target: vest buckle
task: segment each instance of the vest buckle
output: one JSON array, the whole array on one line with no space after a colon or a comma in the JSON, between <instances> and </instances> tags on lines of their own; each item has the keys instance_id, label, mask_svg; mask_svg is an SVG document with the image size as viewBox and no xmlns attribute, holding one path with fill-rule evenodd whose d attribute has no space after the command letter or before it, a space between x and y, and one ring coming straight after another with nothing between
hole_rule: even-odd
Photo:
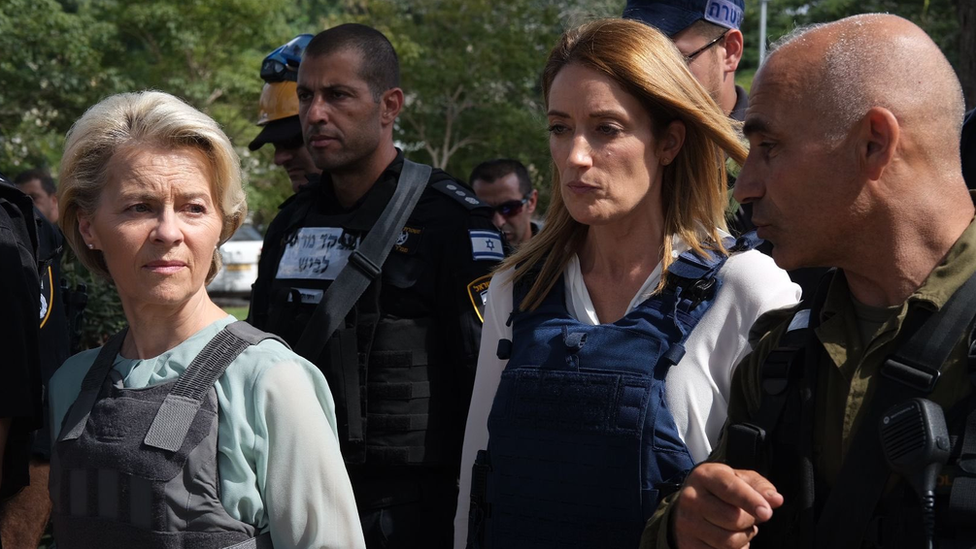
<instances>
[{"instance_id":1,"label":"vest buckle","mask_svg":"<svg viewBox=\"0 0 976 549\"><path fill-rule=\"evenodd\" d=\"M927 366L919 364L910 364L906 361L898 360L890 356L881 367L881 374L891 380L899 383L924 394L928 394L933 390L941 375L940 370Z\"/></svg>"}]
</instances>

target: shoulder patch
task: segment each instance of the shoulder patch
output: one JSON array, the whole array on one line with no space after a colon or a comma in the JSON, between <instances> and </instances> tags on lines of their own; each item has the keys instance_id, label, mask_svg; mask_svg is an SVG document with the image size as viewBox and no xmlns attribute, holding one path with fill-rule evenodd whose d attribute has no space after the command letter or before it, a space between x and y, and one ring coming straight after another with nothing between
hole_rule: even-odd
<instances>
[{"instance_id":1,"label":"shoulder patch","mask_svg":"<svg viewBox=\"0 0 976 549\"><path fill-rule=\"evenodd\" d=\"M504 258L504 249L501 237L497 231L481 230L469 230L474 260L485 260L502 261Z\"/></svg>"},{"instance_id":2,"label":"shoulder patch","mask_svg":"<svg viewBox=\"0 0 976 549\"><path fill-rule=\"evenodd\" d=\"M468 284L467 288L469 297L472 305L480 321L484 323L484 309L487 302L487 293L491 283L492 275L488 274L480 277Z\"/></svg>"},{"instance_id":3,"label":"shoulder patch","mask_svg":"<svg viewBox=\"0 0 976 549\"><path fill-rule=\"evenodd\" d=\"M478 199L470 188L453 180L447 179L431 184L431 187L447 195L470 210L481 208L490 208Z\"/></svg>"},{"instance_id":4,"label":"shoulder patch","mask_svg":"<svg viewBox=\"0 0 976 549\"><path fill-rule=\"evenodd\" d=\"M789 329L793 324L794 319L799 316L797 313L800 309L800 303L788 307L770 310L760 315L750 329L748 339L751 346L755 349L761 339L771 332L781 329L785 326ZM805 317L801 317L801 321L810 319L808 309ZM785 334L788 330L783 330L781 334Z\"/></svg>"}]
</instances>

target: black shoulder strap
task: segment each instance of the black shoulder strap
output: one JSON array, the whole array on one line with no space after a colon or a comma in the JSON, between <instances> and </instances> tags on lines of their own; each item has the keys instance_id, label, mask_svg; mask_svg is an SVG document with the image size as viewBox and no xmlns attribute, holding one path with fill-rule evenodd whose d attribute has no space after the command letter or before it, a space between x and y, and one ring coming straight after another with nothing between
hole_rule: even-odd
<instances>
[{"instance_id":1,"label":"black shoulder strap","mask_svg":"<svg viewBox=\"0 0 976 549\"><path fill-rule=\"evenodd\" d=\"M158 410L144 440L146 445L174 452L179 450L206 395L231 363L249 346L258 344L265 339L275 339L284 344L280 337L259 330L242 321L237 321L225 327L210 340L174 384Z\"/></svg>"},{"instance_id":2,"label":"black shoulder strap","mask_svg":"<svg viewBox=\"0 0 976 549\"><path fill-rule=\"evenodd\" d=\"M864 533L884 490L890 471L884 456L877 427L884 412L897 403L930 393L935 387L947 358L959 340L961 333L969 335L969 327L976 315L976 272L950 297L947 303L920 326L882 366L877 388L855 435L846 454L840 473L824 505L815 530L816 547L844 548L856 549L860 547Z\"/></svg>"},{"instance_id":3,"label":"black shoulder strap","mask_svg":"<svg viewBox=\"0 0 976 549\"><path fill-rule=\"evenodd\" d=\"M808 359L809 351L817 345L814 331L819 323L820 311L826 299L831 277L824 275L810 303L803 301L792 317L786 331L760 366L760 380L762 392L760 407L748 423L730 424L726 434L726 461L732 468L757 469L761 461L762 448L768 443L779 421L788 398L793 392L789 390L793 380L804 373L804 364ZM768 471L758 470L763 475Z\"/></svg>"},{"instance_id":4,"label":"black shoulder strap","mask_svg":"<svg viewBox=\"0 0 976 549\"><path fill-rule=\"evenodd\" d=\"M358 248L350 255L348 263L337 276L336 280L330 285L312 315L295 348L297 353L312 361L316 361L324 346L369 285L381 273L381 268L425 188L432 171L431 167L405 160L394 195L384 209L376 225L371 229Z\"/></svg>"},{"instance_id":5,"label":"black shoulder strap","mask_svg":"<svg viewBox=\"0 0 976 549\"><path fill-rule=\"evenodd\" d=\"M83 379L79 395L69 409L64 419L58 441L73 440L79 438L85 427L102 385L112 368L116 356L119 352L127 332L127 327L111 337L103 346Z\"/></svg>"}]
</instances>

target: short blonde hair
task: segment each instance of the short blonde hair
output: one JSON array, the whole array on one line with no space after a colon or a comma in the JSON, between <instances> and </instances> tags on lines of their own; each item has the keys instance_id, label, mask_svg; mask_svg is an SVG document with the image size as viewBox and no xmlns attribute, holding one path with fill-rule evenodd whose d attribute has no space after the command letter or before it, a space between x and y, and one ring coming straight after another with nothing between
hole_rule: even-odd
<instances>
[{"instance_id":1,"label":"short blonde hair","mask_svg":"<svg viewBox=\"0 0 976 549\"><path fill-rule=\"evenodd\" d=\"M79 230L79 217L93 214L98 205L100 194L107 181L107 167L112 157L119 152L134 147L159 147L165 149L189 148L202 152L209 163L212 191L222 214L221 243L225 242L243 223L247 211L239 158L229 139L214 120L173 95L156 91L112 95L92 107L74 123L67 135L60 173L59 204L59 224L70 246L88 270L112 280L101 252L87 248ZM215 250L206 283L215 277L221 266L219 250Z\"/></svg>"},{"instance_id":2,"label":"short blonde hair","mask_svg":"<svg viewBox=\"0 0 976 549\"><path fill-rule=\"evenodd\" d=\"M560 71L570 65L585 67L607 76L640 101L651 120L653 135L660 136L671 121L680 120L685 125L686 135L680 152L671 164L663 167L661 199L664 216L663 269L658 291L664 287L670 263L674 260L671 254L672 236L679 235L695 252L702 253L706 247L726 254L719 231L725 228L725 210L727 203L725 154L741 165L748 153L731 122L689 71L679 52L670 39L655 29L638 22L620 19L604 19L588 23L566 32L551 52L542 74L542 88L547 110L553 82ZM558 172L553 168L551 199L543 230L502 263L497 270L515 268L515 281L530 273L536 264L543 264L520 308L527 311L537 307L553 287L565 267L584 240L588 227L572 218L562 199Z\"/></svg>"}]
</instances>

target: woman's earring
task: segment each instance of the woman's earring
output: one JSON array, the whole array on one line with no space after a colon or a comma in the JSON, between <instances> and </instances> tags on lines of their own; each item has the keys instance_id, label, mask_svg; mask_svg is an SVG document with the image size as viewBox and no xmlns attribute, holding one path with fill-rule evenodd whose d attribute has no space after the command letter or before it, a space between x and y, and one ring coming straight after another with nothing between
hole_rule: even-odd
<instances>
[{"instance_id":1,"label":"woman's earring","mask_svg":"<svg viewBox=\"0 0 976 549\"><path fill-rule=\"evenodd\" d=\"M90 250L94 249L94 245L92 243L88 243L88 245L87 245Z\"/></svg>"}]
</instances>

